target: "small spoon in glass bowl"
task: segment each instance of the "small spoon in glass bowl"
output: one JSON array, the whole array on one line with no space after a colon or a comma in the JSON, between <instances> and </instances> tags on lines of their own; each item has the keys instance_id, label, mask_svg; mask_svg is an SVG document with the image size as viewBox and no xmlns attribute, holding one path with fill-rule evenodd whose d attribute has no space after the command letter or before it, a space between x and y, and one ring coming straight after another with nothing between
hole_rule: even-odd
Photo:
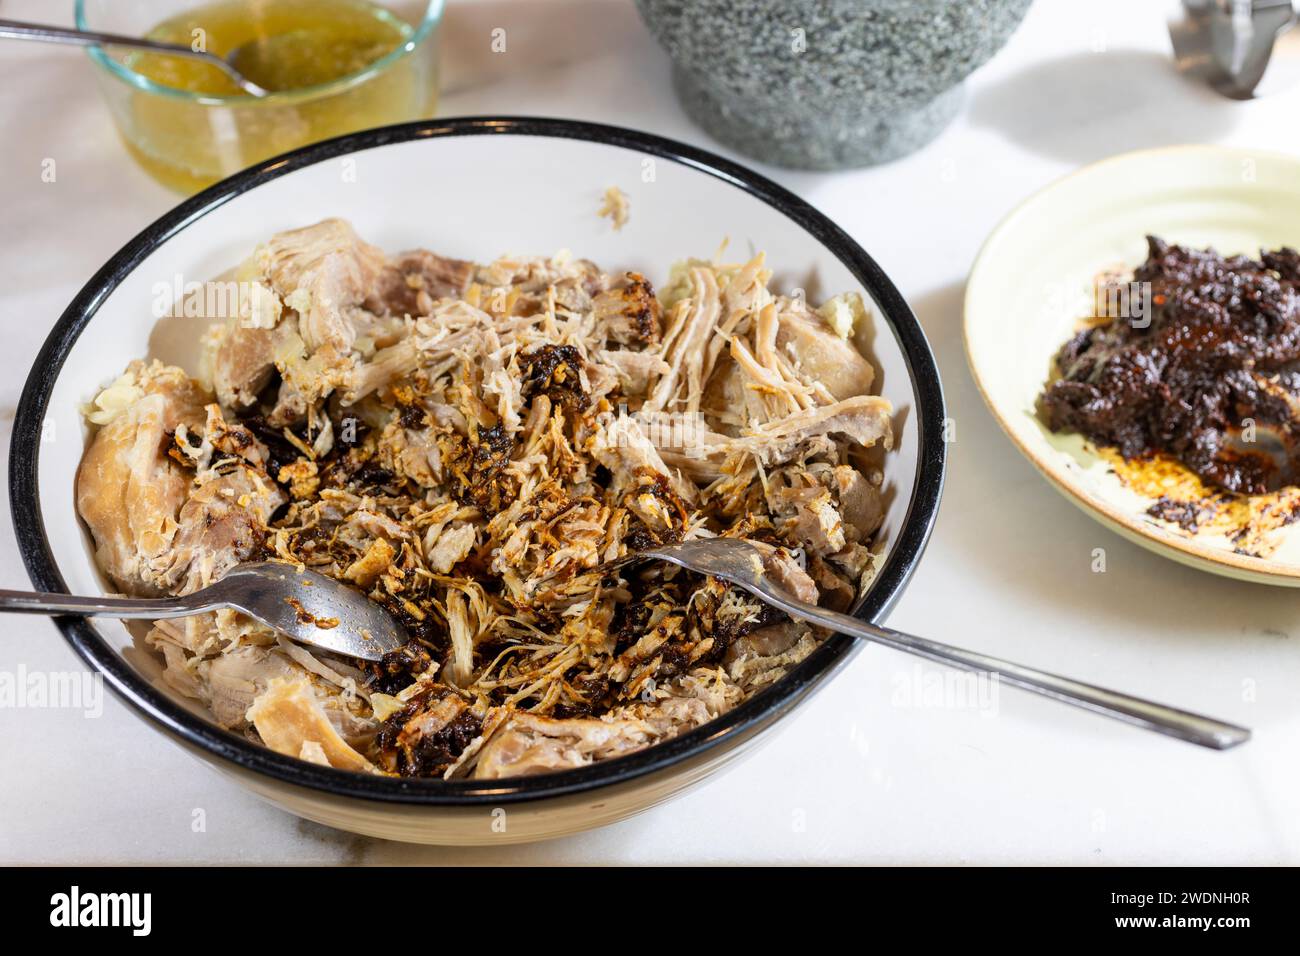
<instances>
[{"instance_id":1,"label":"small spoon in glass bowl","mask_svg":"<svg viewBox=\"0 0 1300 956\"><path fill-rule=\"evenodd\" d=\"M375 661L406 643L408 637L402 626L388 611L356 589L314 571L278 562L253 562L237 565L212 585L185 595L145 598L83 597L62 594L0 590L0 612L112 617L120 619L155 619L181 617L227 608L241 612L297 642L362 660Z\"/></svg>"},{"instance_id":2,"label":"small spoon in glass bowl","mask_svg":"<svg viewBox=\"0 0 1300 956\"><path fill-rule=\"evenodd\" d=\"M220 69L245 92L254 97L267 97L270 91L254 82L236 67L235 63L240 62L244 47L235 48L226 58L187 46L122 35L87 31L0 19L0 38L17 39L85 46L112 46L129 48L160 55L183 57L202 61ZM247 46L257 46L262 41L254 41Z\"/></svg>"}]
</instances>

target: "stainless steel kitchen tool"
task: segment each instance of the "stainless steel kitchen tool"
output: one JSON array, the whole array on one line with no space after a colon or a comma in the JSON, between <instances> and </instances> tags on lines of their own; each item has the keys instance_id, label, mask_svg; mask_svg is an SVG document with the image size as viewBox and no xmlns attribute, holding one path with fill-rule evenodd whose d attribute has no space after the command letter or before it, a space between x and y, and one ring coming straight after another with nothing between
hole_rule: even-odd
<instances>
[{"instance_id":1,"label":"stainless steel kitchen tool","mask_svg":"<svg viewBox=\"0 0 1300 956\"><path fill-rule=\"evenodd\" d=\"M631 563L654 559L726 580L797 619L967 671L987 673L1013 686L1208 748L1221 750L1230 748L1249 740L1249 729L985 655L902 633L803 602L781 583L780 567L774 560L776 550L738 539L710 538L644 550L603 566L609 573Z\"/></svg>"},{"instance_id":2,"label":"stainless steel kitchen tool","mask_svg":"<svg viewBox=\"0 0 1300 956\"><path fill-rule=\"evenodd\" d=\"M130 48L156 54L201 60L220 69L247 93L256 97L266 97L270 92L246 77L235 64L246 58L253 59L243 47L237 48L226 58L186 46L121 35L78 30L67 28L5 20L0 20L0 38L16 39L85 46L113 46ZM259 40L245 46L255 50Z\"/></svg>"}]
</instances>

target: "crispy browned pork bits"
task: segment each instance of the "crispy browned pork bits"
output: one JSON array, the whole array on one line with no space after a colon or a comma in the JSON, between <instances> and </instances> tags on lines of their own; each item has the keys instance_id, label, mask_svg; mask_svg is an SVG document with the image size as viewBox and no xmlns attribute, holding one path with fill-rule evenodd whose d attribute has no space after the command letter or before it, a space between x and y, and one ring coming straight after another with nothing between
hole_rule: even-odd
<instances>
[{"instance_id":1,"label":"crispy browned pork bits","mask_svg":"<svg viewBox=\"0 0 1300 956\"><path fill-rule=\"evenodd\" d=\"M1256 494L1297 482L1300 424L1300 255L1290 247L1263 253L1258 261L1245 256L1224 257L1212 250L1191 250L1148 236L1149 258L1134 272L1135 285L1119 288L1132 304L1126 313L1080 331L1056 355L1057 377L1039 399L1039 416L1052 431L1076 431L1100 445L1113 446L1129 460L1164 453L1178 459L1206 482L1232 492Z\"/></svg>"},{"instance_id":2,"label":"crispy browned pork bits","mask_svg":"<svg viewBox=\"0 0 1300 956\"><path fill-rule=\"evenodd\" d=\"M779 678L817 645L819 635L718 581L659 565L609 574L599 566L638 548L702 536L739 535L788 549L795 586L811 599L845 608L871 575L870 539L882 521L880 455L891 441L889 402L868 393L875 374L851 338L869 332L866 306L856 295L835 298L818 310L771 292L763 257L735 265L693 261L677 266L659 295L643 275L607 273L570 255L468 263L421 250L389 258L336 219L272 237L237 272L236 312L208 330L201 373L139 361L100 394L86 416L98 429L78 476L78 509L95 537L101 567L125 592L182 593L209 584L243 559L276 559L310 567L362 590L401 619L413 640L377 665L307 650L230 611L155 624L146 641L163 656L168 684L207 706L220 724L297 758L365 772L491 778L560 770L636 750L708 721Z\"/></svg>"}]
</instances>

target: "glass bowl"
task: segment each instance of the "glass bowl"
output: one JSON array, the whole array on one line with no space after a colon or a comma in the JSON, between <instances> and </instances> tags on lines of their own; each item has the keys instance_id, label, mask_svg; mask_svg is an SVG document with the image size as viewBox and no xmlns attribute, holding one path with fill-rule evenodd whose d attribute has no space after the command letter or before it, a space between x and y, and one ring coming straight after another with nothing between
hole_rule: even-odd
<instances>
[{"instance_id":1,"label":"glass bowl","mask_svg":"<svg viewBox=\"0 0 1300 956\"><path fill-rule=\"evenodd\" d=\"M308 143L366 128L431 117L436 109L438 56L435 33L442 16L443 0L367 1L411 30L402 44L363 70L317 85L273 93L265 98L192 92L162 85L130 67L130 50L91 48L88 53L96 65L98 83L129 153L159 182L182 193L192 193L257 162ZM75 18L78 29L142 36L176 15L214 4L209 0L75 0ZM263 12L265 4L244 0L254 18Z\"/></svg>"}]
</instances>

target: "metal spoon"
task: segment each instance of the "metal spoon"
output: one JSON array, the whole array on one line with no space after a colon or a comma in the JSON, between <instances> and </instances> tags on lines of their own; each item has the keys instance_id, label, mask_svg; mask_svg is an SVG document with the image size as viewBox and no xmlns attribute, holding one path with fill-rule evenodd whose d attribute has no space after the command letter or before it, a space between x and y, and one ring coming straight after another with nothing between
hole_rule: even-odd
<instances>
[{"instance_id":1,"label":"metal spoon","mask_svg":"<svg viewBox=\"0 0 1300 956\"><path fill-rule=\"evenodd\" d=\"M181 617L226 608L238 610L298 642L367 661L377 661L406 642L408 637L400 624L381 606L349 586L318 573L283 563L254 562L237 565L215 584L183 596L140 599L92 597L0 590L0 612L102 616L124 619L151 619Z\"/></svg>"},{"instance_id":2,"label":"metal spoon","mask_svg":"<svg viewBox=\"0 0 1300 956\"><path fill-rule=\"evenodd\" d=\"M85 46L117 46L137 49L155 54L184 57L203 61L220 69L245 92L254 97L265 97L271 92L250 80L233 64L241 56L242 46L232 51L227 58L185 46L141 38L5 20L0 20L0 38L20 39ZM256 45L257 41L244 46Z\"/></svg>"},{"instance_id":3,"label":"metal spoon","mask_svg":"<svg viewBox=\"0 0 1300 956\"><path fill-rule=\"evenodd\" d=\"M610 571L632 562L653 558L728 581L797 619L975 673L992 673L1013 686L1205 747L1224 750L1245 742L1251 735L1249 729L970 651L964 650L878 626L801 601L779 582L779 569L774 565L775 550L738 539L715 538L694 540L671 546L644 550L602 566L598 572Z\"/></svg>"}]
</instances>

